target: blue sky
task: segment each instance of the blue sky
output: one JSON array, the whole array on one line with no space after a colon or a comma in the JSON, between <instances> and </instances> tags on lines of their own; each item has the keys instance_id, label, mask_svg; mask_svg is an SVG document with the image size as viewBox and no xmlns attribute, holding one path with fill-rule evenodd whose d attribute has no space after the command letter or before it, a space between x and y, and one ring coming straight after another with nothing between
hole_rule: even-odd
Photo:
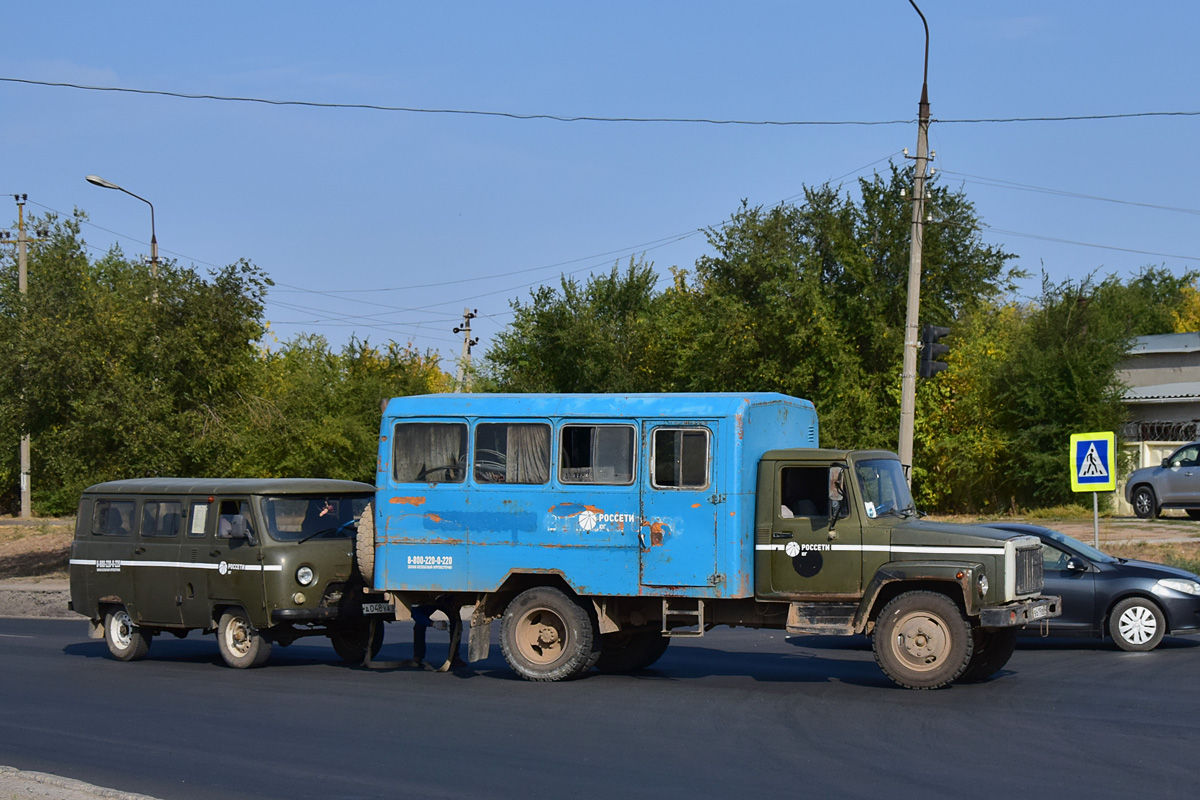
<instances>
[{"instance_id":1,"label":"blue sky","mask_svg":"<svg viewBox=\"0 0 1200 800\"><path fill-rule=\"evenodd\" d=\"M479 354L511 318L509 300L568 271L582 277L644 253L664 277L708 251L701 229L724 221L742 201L768 206L831 179L846 185L916 145L916 125L775 127L572 122L249 104L101 92L0 82L0 194L28 193L31 211L86 209L91 219L83 234L97 255L117 242L127 254L148 254L149 209L128 196L90 186L83 176L96 173L154 202L161 253L205 269L247 257L277 281L266 305L273 335L282 341L300 332L406 342L455 357L462 341L451 332L465 307L478 309ZM912 120L920 95L923 28L907 0L846 2L358 3L70 3L49 1L7 6L0 77L266 99L564 115L782 120ZM963 187L990 229L984 237L1018 255L1018 265L1056 280L1136 272L1142 265L1200 269L1199 115L1101 121L976 124L934 122L930 139L943 180ZM974 3L922 0L931 31L929 86L934 120L1198 110L1200 2L1036 2ZM1174 211L1004 187L998 181L1184 210ZM0 196L5 223L17 216Z\"/></svg>"}]
</instances>

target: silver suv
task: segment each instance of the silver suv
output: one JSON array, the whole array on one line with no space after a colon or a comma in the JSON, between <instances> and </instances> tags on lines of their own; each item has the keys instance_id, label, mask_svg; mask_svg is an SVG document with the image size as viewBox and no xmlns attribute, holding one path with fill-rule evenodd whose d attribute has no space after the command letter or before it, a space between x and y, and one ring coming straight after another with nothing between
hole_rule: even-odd
<instances>
[{"instance_id":1,"label":"silver suv","mask_svg":"<svg viewBox=\"0 0 1200 800\"><path fill-rule=\"evenodd\" d=\"M1139 518L1150 519L1158 517L1163 508L1183 508L1191 519L1200 519L1200 442L1192 442L1179 448L1157 466L1141 468L1132 473L1125 486L1125 496Z\"/></svg>"}]
</instances>

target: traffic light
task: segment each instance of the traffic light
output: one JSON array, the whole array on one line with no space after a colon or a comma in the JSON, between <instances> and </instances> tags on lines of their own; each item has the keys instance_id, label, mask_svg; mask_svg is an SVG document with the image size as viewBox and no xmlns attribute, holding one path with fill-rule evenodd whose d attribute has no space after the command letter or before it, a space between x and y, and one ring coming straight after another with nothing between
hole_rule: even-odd
<instances>
[{"instance_id":1,"label":"traffic light","mask_svg":"<svg viewBox=\"0 0 1200 800\"><path fill-rule=\"evenodd\" d=\"M950 328L926 324L923 329L919 374L924 378L929 378L947 368L947 364L937 359L947 353L950 349L948 345L938 343L938 341L950 334Z\"/></svg>"}]
</instances>

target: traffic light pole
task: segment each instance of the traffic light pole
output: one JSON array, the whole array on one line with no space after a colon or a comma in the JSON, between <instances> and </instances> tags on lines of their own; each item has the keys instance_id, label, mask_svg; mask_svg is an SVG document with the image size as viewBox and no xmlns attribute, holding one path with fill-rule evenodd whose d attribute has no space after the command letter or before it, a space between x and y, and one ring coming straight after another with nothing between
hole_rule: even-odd
<instances>
[{"instance_id":1,"label":"traffic light pole","mask_svg":"<svg viewBox=\"0 0 1200 800\"><path fill-rule=\"evenodd\" d=\"M911 242L905 339L903 357L900 426L898 454L907 478L911 486L915 411L915 395L919 346L918 327L922 258L925 188L930 114L927 87L929 37L927 22L917 6L910 0L925 25L925 70L919 109L919 121L917 151L915 163L912 208Z\"/></svg>"}]
</instances>

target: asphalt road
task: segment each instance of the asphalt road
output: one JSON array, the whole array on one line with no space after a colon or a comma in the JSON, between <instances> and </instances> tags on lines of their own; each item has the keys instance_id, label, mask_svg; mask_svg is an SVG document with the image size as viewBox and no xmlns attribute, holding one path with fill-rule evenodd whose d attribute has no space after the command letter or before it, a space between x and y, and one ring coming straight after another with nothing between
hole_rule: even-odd
<instances>
[{"instance_id":1,"label":"asphalt road","mask_svg":"<svg viewBox=\"0 0 1200 800\"><path fill-rule=\"evenodd\" d=\"M600 676L563 684L532 684L512 678L494 645L490 659L461 674L345 668L320 638L278 649L265 669L238 672L221 665L213 637L157 638L146 661L115 662L79 621L0 619L0 763L164 798L604 798L837 796L850 798L1195 797L1200 739L1200 639L1170 638L1152 654L1122 653L1108 644L1065 640L1023 641L1004 673L989 682L932 692L898 690L879 672L864 639L789 638L781 633L718 629L700 639L676 642L656 667L637 676ZM402 659L411 653L406 626L393 624L381 658Z\"/></svg>"}]
</instances>

